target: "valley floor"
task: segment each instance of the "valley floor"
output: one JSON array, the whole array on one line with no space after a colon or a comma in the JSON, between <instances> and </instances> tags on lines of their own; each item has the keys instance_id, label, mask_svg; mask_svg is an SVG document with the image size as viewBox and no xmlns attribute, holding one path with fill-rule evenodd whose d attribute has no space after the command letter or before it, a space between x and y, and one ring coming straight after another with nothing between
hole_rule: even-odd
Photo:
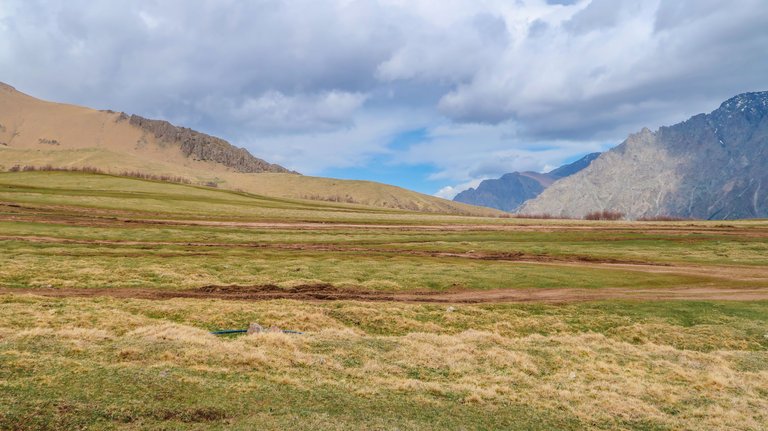
<instances>
[{"instance_id":1,"label":"valley floor","mask_svg":"<svg viewBox=\"0 0 768 431\"><path fill-rule=\"evenodd\" d=\"M768 397L768 222L597 222L455 217L366 208L361 206L277 199L205 188L82 173L32 172L0 174L0 403L0 429L720 429L767 429ZM214 336L209 330L245 328L252 322L303 332L299 334L269 333L245 336Z\"/></svg>"}]
</instances>

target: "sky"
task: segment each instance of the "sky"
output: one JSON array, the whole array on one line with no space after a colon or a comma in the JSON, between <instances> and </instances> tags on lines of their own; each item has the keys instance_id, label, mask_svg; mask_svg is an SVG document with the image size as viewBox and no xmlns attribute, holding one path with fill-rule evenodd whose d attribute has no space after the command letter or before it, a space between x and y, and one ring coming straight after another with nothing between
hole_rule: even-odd
<instances>
[{"instance_id":1,"label":"sky","mask_svg":"<svg viewBox=\"0 0 768 431\"><path fill-rule=\"evenodd\" d=\"M222 137L264 159L310 175L380 181L447 198L487 178L518 170L546 171L591 152L609 149L643 127L656 129L714 109L727 98L746 91L768 90L768 0L321 0L0 0L0 80L38 98L126 112L160 119Z\"/></svg>"}]
</instances>

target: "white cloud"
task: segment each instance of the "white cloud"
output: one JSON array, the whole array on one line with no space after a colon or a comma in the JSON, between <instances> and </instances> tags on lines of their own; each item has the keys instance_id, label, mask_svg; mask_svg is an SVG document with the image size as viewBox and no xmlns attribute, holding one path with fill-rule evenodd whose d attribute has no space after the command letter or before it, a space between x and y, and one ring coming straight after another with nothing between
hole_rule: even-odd
<instances>
[{"instance_id":1,"label":"white cloud","mask_svg":"<svg viewBox=\"0 0 768 431\"><path fill-rule=\"evenodd\" d=\"M454 186L446 186L442 188L434 194L434 196L442 198L451 200L459 193L470 188L476 188L482 181L482 179L474 179L467 182Z\"/></svg>"},{"instance_id":2,"label":"white cloud","mask_svg":"<svg viewBox=\"0 0 768 431\"><path fill-rule=\"evenodd\" d=\"M734 94L765 85L768 63L755 61L752 52L768 49L768 39L758 36L768 24L768 6L759 0L747 0L725 3L661 0L640 2L623 0L594 0L558 25L547 21L544 29L505 50L497 62L478 70L470 82L456 87L440 99L440 111L458 121L500 122L512 119L524 125L531 136L588 137L607 132L625 135L629 126L670 121L670 113L685 106L688 112L696 113ZM731 64L734 60L747 66L737 69Z\"/></svg>"},{"instance_id":3,"label":"white cloud","mask_svg":"<svg viewBox=\"0 0 768 431\"><path fill-rule=\"evenodd\" d=\"M330 167L340 168L366 166L376 155L390 155L394 151L387 146L397 134L423 125L428 119L420 112L400 109L374 113L360 112L354 115L350 122L350 126L306 133L287 133L271 135L244 137L241 143L253 152L270 161L299 170L306 174L317 174Z\"/></svg>"},{"instance_id":4,"label":"white cloud","mask_svg":"<svg viewBox=\"0 0 768 431\"><path fill-rule=\"evenodd\" d=\"M329 131L343 127L352 127L352 118L362 106L367 96L363 94L338 91L330 91L314 94L286 95L278 91L271 90L257 97L245 96L239 100L215 98L205 98L199 103L198 108L209 115L225 113L240 127L247 128L250 133L297 133Z\"/></svg>"}]
</instances>

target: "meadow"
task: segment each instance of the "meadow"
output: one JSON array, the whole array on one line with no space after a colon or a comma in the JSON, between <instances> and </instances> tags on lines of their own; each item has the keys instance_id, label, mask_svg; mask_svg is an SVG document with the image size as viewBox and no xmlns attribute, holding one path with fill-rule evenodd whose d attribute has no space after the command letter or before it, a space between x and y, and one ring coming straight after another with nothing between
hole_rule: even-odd
<instances>
[{"instance_id":1,"label":"meadow","mask_svg":"<svg viewBox=\"0 0 768 431\"><path fill-rule=\"evenodd\" d=\"M0 174L0 403L0 429L740 429L765 430L768 417L768 220L656 222L551 220L451 216L372 208L352 204L281 199L211 188L74 172L20 172ZM213 330L245 327L251 322L299 331L303 334L211 335Z\"/></svg>"}]
</instances>

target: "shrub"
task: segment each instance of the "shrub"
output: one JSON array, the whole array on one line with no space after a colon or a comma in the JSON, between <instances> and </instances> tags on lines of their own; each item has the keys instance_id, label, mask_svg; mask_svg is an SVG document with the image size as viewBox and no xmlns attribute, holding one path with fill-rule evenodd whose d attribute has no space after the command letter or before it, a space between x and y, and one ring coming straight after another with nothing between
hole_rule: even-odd
<instances>
[{"instance_id":1,"label":"shrub","mask_svg":"<svg viewBox=\"0 0 768 431\"><path fill-rule=\"evenodd\" d=\"M540 214L512 214L510 217L520 219L538 219L549 220L549 219L566 220L571 219L571 217L561 215L557 216L547 213L542 213Z\"/></svg>"},{"instance_id":2,"label":"shrub","mask_svg":"<svg viewBox=\"0 0 768 431\"><path fill-rule=\"evenodd\" d=\"M656 216L649 216L641 217L636 220L641 221L684 221L691 220L690 218L686 218L673 216L663 215L658 215Z\"/></svg>"},{"instance_id":3,"label":"shrub","mask_svg":"<svg viewBox=\"0 0 768 431\"><path fill-rule=\"evenodd\" d=\"M624 218L624 214L617 211L603 210L601 211L594 211L587 214L584 217L585 220L603 220L614 221L619 220Z\"/></svg>"},{"instance_id":4,"label":"shrub","mask_svg":"<svg viewBox=\"0 0 768 431\"><path fill-rule=\"evenodd\" d=\"M78 167L55 167L50 165L40 166L27 165L23 166L15 165L10 168L8 172L33 172L37 171L42 172L80 172L94 174L107 174L125 177L149 180L175 183L188 185L193 183L188 179L177 176L151 174L137 171L125 171L118 173L108 173L99 168L90 166ZM217 183L211 182L203 184L210 187L218 187Z\"/></svg>"}]
</instances>

